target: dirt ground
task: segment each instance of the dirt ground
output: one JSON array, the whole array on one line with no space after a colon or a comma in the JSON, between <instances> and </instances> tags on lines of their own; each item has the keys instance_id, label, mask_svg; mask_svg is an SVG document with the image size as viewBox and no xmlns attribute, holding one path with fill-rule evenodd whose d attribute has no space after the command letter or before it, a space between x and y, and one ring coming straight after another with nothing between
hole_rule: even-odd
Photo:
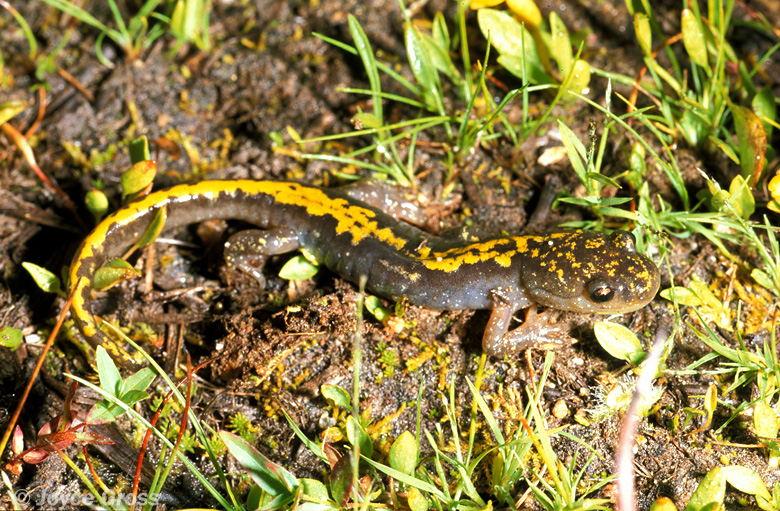
<instances>
[{"instance_id":1,"label":"dirt ground","mask_svg":"<svg viewBox=\"0 0 780 511\"><path fill-rule=\"evenodd\" d=\"M151 145L160 170L155 189L181 182L220 178L289 179L334 186L336 165L296 158L288 129L306 138L351 131L351 116L370 107L367 97L340 91L343 87L368 88L359 59L312 36L314 32L351 43L346 15L356 16L380 56L411 79L403 43L403 17L395 1L322 0L313 2L267 0L253 3L216 1L212 21L213 50L207 54L188 47L171 58L169 40L161 39L132 62L107 40L102 45L115 67L108 69L95 58L95 32L77 24L55 62L92 96L88 97L56 72L48 72L45 116L32 141L38 163L78 205L99 179L115 208L119 203L119 177L130 165L126 142L139 135L175 142L183 151L177 160L155 143ZM222 233L206 236L196 226L164 235L186 241L186 245L157 244L153 292L142 295L142 279L107 292L98 305L100 313L125 325L143 323L150 329L134 328L133 334L169 371L190 354L196 363L218 355L199 375L193 409L215 429L222 429L239 412L250 418L260 435L259 450L301 477L324 478L327 468L296 439L281 413L285 410L311 439L338 422L319 389L326 383L352 389L352 345L356 324L357 287L326 271L297 285L274 276L287 258L272 259L265 291L249 278L230 283L220 279ZM443 401L453 381L463 430L467 432L472 402L466 379L474 380L481 356L480 340L489 315L488 311L438 312L406 304L400 334L367 315L362 334L361 406L371 420L376 447L385 453L398 434L415 428L417 395L422 385L422 428L448 431ZM29 345L11 354L3 350L0 426L4 429L63 301L39 290L20 265L27 260L60 274L84 235L60 199L41 184L6 137L0 144L0 325L22 328ZM566 159L552 167L539 167L535 159L548 145L559 145L553 136L532 137L516 149L507 139L482 144L451 177L440 159L441 131L421 136L415 162L420 192L426 198L432 226L445 232L469 222L490 233L521 232L537 201L546 174L555 173L570 193L579 185ZM780 481L780 473L767 467L765 452L726 444L756 444L756 438L741 420L729 425L717 442L707 431L689 435L701 422L675 430L671 422L684 419L683 407L697 407L713 376L675 374L710 351L685 327L667 364L666 389L657 412L641 421L636 456L638 510L646 510L657 497L668 496L682 509L702 476L726 458L755 470L769 488ZM569 413L547 415L548 429L564 426L600 454L586 469L596 477L612 472L620 417L584 426L574 416L595 406L595 389L623 367L596 343L591 324L600 317L553 312L559 321L570 322L576 343L558 348L543 402L546 411L563 402ZM623 1L539 3L544 17L554 8L571 30L589 30L584 57L595 67L636 76L641 57ZM19 422L27 439L62 408L66 372L93 376L76 328L67 324ZM0 44L6 61L1 100L22 99L31 103L11 124L24 133L38 114L37 82L25 39L8 13L0 9ZM526 400L530 366L538 378L545 352L533 349L525 356L487 360L481 391L507 429L516 427L512 411L517 399ZM670 270L686 284L693 274L708 283L721 278L732 265L704 238L673 239ZM11 1L33 29L43 52L50 51L63 39L71 21L41 2ZM13 484L34 491L79 484L59 456L28 466ZM645 344L672 314L669 303L658 297L645 309L613 319L636 331ZM719 179L738 171L729 161L677 148L691 196L704 185L694 168L707 168ZM185 471L177 471L170 484L170 508L215 506L214 502ZM100 473L110 484L127 485L135 466L135 455L95 453ZM589 122L602 120L598 113L575 103L554 112L585 140ZM456 3L433 0L416 5L415 19L430 19L441 10L452 25ZM563 463L588 459L589 451L564 437L555 437L554 446ZM588 215L583 209L560 206L547 219L548 228ZM339 154L366 142L350 137L325 147L312 144L305 149ZM670 34L677 32L678 1L657 7ZM388 101L385 114L392 120L414 118L416 112ZM482 55L484 44L472 13L469 26L474 55ZM659 171L649 179L654 193L675 201ZM622 151L609 151L608 174L626 168ZM516 87L515 79L498 69L493 93L502 96L501 81ZM602 101L607 82L594 76L590 97ZM769 2L753 7L778 20L778 8ZM124 420L112 434L133 436L133 425ZM478 445L483 449L492 439L481 421ZM190 458L212 474L197 446ZM731 414L720 406L713 427L718 428ZM764 329L746 341L758 345L770 337ZM507 107L508 118L520 118L519 101ZM281 133L286 151L274 146L270 133ZM662 267L662 289L669 287L669 268ZM733 493L727 500L736 509L743 494ZM778 62L768 64L767 72L779 77ZM226 470L238 471L233 461L224 457ZM75 399L83 411L90 396ZM137 438L129 437L131 452L137 452ZM609 486L593 496L611 497ZM528 500L525 509L541 509ZM177 293L198 286L199 292Z\"/></svg>"}]
</instances>

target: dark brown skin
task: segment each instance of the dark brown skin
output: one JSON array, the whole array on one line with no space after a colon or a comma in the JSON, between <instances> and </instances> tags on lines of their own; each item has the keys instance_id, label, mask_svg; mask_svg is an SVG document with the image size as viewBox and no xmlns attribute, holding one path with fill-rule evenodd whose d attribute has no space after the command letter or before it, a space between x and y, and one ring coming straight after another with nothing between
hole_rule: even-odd
<instances>
[{"instance_id":1,"label":"dark brown skin","mask_svg":"<svg viewBox=\"0 0 780 511\"><path fill-rule=\"evenodd\" d=\"M128 358L98 327L90 308L92 278L98 269L140 238L160 208L167 210L166 229L209 219L238 219L261 227L232 237L226 249L227 261L262 279L259 269L246 261L305 248L317 261L354 283L365 275L367 290L393 300L405 296L413 304L441 310L493 309L482 346L491 355L513 354L542 339L545 326L537 327L531 322L508 333L510 318L520 308L538 305L585 313L625 313L644 307L656 294L659 284L658 268L645 256L636 252L633 235L620 231L610 234L580 231L542 235L501 237L453 246L453 241L431 236L365 203L349 197L342 189L325 189L293 183L262 181L206 181L155 192L106 218L83 242L70 268L71 285L76 295L71 313L84 336L94 344L103 344L116 359Z\"/></svg>"}]
</instances>

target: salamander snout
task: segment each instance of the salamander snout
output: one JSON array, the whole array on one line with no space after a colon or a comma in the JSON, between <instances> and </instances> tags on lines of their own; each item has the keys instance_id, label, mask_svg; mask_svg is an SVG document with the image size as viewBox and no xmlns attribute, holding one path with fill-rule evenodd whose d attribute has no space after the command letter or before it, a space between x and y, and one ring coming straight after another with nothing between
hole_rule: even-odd
<instances>
[{"instance_id":1,"label":"salamander snout","mask_svg":"<svg viewBox=\"0 0 780 511\"><path fill-rule=\"evenodd\" d=\"M576 312L608 314L630 312L641 308L651 301L658 291L660 280L658 268L648 257L637 252L634 235L624 231L616 231L608 235L603 233L580 231L557 237L547 250L534 261L528 261L532 271L525 272L522 279L529 293L538 304Z\"/></svg>"}]
</instances>

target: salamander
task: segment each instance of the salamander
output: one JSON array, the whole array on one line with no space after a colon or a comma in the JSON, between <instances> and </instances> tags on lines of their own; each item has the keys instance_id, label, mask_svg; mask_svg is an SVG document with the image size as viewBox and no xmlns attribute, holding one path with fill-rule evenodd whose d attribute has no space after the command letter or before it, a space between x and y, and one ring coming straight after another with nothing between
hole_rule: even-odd
<instances>
[{"instance_id":1,"label":"salamander","mask_svg":"<svg viewBox=\"0 0 780 511\"><path fill-rule=\"evenodd\" d=\"M394 301L404 297L412 304L440 310L488 309L492 311L481 343L485 352L498 356L515 353L541 340L550 327L531 320L509 332L511 317L520 309L537 305L584 313L624 313L643 308L655 295L659 286L659 270L649 258L637 252L633 235L622 230L611 233L575 231L538 235L505 236L468 242L433 236L380 210L383 198L363 194L360 201L343 188L322 188L291 182L239 180L211 181L180 185L152 193L105 218L80 245L70 269L70 283L74 296L71 313L76 325L91 344L105 346L118 361L128 358L99 328L91 307L93 278L97 270L139 240L160 208L167 210L166 229L211 219L232 219L247 222L261 229L236 233L226 244L226 260L262 279L260 268L247 263L244 254L261 257L304 249L319 262L349 281L358 282L365 275L367 290Z\"/></svg>"}]
</instances>

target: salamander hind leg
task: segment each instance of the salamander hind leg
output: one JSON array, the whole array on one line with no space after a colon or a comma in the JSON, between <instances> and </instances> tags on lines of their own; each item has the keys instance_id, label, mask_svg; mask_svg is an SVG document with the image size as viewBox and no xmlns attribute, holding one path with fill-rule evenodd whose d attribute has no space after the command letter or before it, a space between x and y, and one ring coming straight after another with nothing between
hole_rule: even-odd
<instances>
[{"instance_id":1,"label":"salamander hind leg","mask_svg":"<svg viewBox=\"0 0 780 511\"><path fill-rule=\"evenodd\" d=\"M568 325L564 324L551 325L547 320L547 313L538 314L535 304L528 306L525 320L523 324L513 330L509 331L509 325L513 315L520 307L499 291L495 291L491 293L493 305L491 315L483 337L483 349L488 355L501 356L515 354L532 347L552 348L570 340L568 333Z\"/></svg>"},{"instance_id":2,"label":"salamander hind leg","mask_svg":"<svg viewBox=\"0 0 780 511\"><path fill-rule=\"evenodd\" d=\"M292 228L284 226L279 226L266 230L250 229L239 232L230 237L224 247L224 256L228 269L235 269L245 272L254 278L260 283L261 287L265 287L265 279L262 273L262 269L268 256L291 252L299 249L300 245L297 232Z\"/></svg>"}]
</instances>

